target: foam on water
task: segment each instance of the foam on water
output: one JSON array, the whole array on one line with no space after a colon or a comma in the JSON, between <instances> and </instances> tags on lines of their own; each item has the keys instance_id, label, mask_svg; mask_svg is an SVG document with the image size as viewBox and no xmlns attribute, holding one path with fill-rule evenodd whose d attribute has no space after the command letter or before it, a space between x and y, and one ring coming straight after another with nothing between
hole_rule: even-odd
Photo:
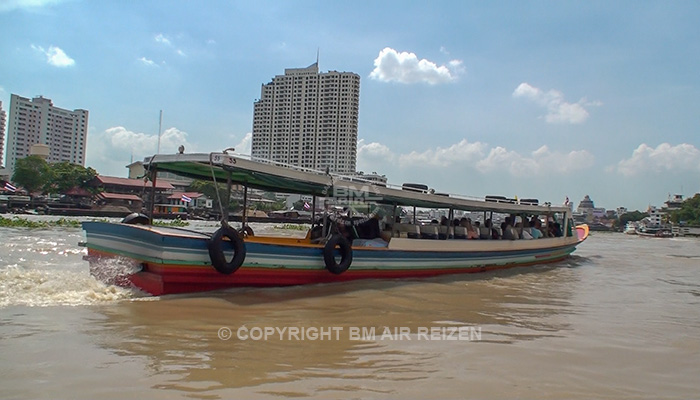
<instances>
[{"instance_id":1,"label":"foam on water","mask_svg":"<svg viewBox=\"0 0 700 400\"><path fill-rule=\"evenodd\" d=\"M85 305L108 302L137 297L139 292L103 283L91 276L89 263L82 258L88 252L77 244L85 238L79 228L36 229L12 229L2 228L0 232L0 302L0 308L11 306L32 306ZM115 274L125 271L124 267L107 265L107 269Z\"/></svg>"},{"instance_id":2,"label":"foam on water","mask_svg":"<svg viewBox=\"0 0 700 400\"><path fill-rule=\"evenodd\" d=\"M153 298L135 289L129 289L114 285L123 282L125 277L136 271L137 266L127 260L114 259L102 260L92 265L82 258L87 255L86 249L77 244L86 240L81 228L62 228L35 229L23 228L0 228L0 308L11 306L73 306L97 304L122 300L147 300ZM251 224L256 233L272 233L293 236L303 236L306 232L302 230L286 230L278 224ZM192 221L188 229L207 232L212 232L218 228L219 223L210 221ZM45 221L57 219L52 216L26 216L28 220Z\"/></svg>"},{"instance_id":3,"label":"foam on water","mask_svg":"<svg viewBox=\"0 0 700 400\"><path fill-rule=\"evenodd\" d=\"M108 302L134 297L134 291L116 286L103 284L95 279L86 272L77 272L62 270L53 270L29 269L14 265L0 269L0 307L4 307L16 305L32 306L83 305Z\"/></svg>"}]
</instances>

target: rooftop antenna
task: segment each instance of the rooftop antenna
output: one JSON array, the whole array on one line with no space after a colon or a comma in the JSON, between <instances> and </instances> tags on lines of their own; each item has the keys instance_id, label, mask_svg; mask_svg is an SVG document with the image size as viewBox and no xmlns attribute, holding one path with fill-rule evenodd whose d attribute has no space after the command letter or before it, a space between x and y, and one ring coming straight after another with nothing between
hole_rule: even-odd
<instances>
[{"instance_id":1,"label":"rooftop antenna","mask_svg":"<svg viewBox=\"0 0 700 400\"><path fill-rule=\"evenodd\" d=\"M158 134L157 151L156 155L160 153L160 144L162 128L162 118L163 114L162 110L160 110L159 125Z\"/></svg>"},{"instance_id":2,"label":"rooftop antenna","mask_svg":"<svg viewBox=\"0 0 700 400\"><path fill-rule=\"evenodd\" d=\"M317 57L316 62L317 68L319 63L320 48L319 46L317 49Z\"/></svg>"}]
</instances>

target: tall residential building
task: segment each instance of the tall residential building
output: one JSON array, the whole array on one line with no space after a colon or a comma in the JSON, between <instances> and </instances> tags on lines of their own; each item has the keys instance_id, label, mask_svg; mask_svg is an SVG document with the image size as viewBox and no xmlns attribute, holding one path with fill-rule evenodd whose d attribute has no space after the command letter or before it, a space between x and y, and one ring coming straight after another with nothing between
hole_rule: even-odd
<instances>
[{"instance_id":1,"label":"tall residential building","mask_svg":"<svg viewBox=\"0 0 700 400\"><path fill-rule=\"evenodd\" d=\"M272 82L262 85L261 96L254 104L254 115L251 154L253 158L262 159L303 167L346 174L354 174L356 170L359 100L360 76L354 73L331 71L324 73L318 73L318 62L306 68L285 69L285 74L273 77Z\"/></svg>"},{"instance_id":2,"label":"tall residential building","mask_svg":"<svg viewBox=\"0 0 700 400\"><path fill-rule=\"evenodd\" d=\"M3 158L5 138L6 118L6 112L3 110L2 105L2 101L0 101L0 167L4 166L3 162Z\"/></svg>"},{"instance_id":3,"label":"tall residential building","mask_svg":"<svg viewBox=\"0 0 700 400\"><path fill-rule=\"evenodd\" d=\"M84 166L87 140L88 120L88 110L78 109L72 111L54 107L52 101L41 96L30 99L11 94L7 140L7 168L13 172L16 160L29 156L31 147L36 144L46 144L49 148L49 155L47 161L51 163L65 161Z\"/></svg>"}]
</instances>

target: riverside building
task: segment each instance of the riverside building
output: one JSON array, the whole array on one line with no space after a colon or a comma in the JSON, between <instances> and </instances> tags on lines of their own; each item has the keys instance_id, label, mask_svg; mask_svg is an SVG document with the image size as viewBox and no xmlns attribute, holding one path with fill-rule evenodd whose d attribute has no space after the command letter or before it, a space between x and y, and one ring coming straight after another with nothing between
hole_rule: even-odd
<instances>
[{"instance_id":1,"label":"riverside building","mask_svg":"<svg viewBox=\"0 0 700 400\"><path fill-rule=\"evenodd\" d=\"M49 163L66 161L84 166L87 140L88 118L88 111L82 109L70 110L54 107L52 100L39 96L30 100L12 93L10 104L7 135L7 164L8 170L13 171L17 160L31 155L31 149L33 145L42 144L48 146L49 150L47 159Z\"/></svg>"},{"instance_id":2,"label":"riverside building","mask_svg":"<svg viewBox=\"0 0 700 400\"><path fill-rule=\"evenodd\" d=\"M253 159L263 159L296 166L345 174L354 174L356 170L359 100L360 78L356 73L331 71L319 74L317 62L308 67L285 69L285 74L275 76L271 82L262 85L260 99L255 101L251 153Z\"/></svg>"}]
</instances>

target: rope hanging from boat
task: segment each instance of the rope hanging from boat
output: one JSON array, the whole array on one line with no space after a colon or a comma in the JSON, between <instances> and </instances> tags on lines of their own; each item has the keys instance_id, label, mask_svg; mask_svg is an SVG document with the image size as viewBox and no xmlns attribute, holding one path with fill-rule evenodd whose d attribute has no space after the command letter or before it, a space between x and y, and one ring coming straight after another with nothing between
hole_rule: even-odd
<instances>
[{"instance_id":1,"label":"rope hanging from boat","mask_svg":"<svg viewBox=\"0 0 700 400\"><path fill-rule=\"evenodd\" d=\"M244 226L238 231L232 228L229 224L224 210L214 169L210 153L210 169L211 171L221 215L221 228L217 229L208 241L207 246L212 265L219 273L227 275L232 273L238 270L244 262L246 255L246 246L241 236L246 227ZM224 251L224 238L227 238L231 245L234 254L231 261L227 261ZM249 236L253 235L252 230L250 230ZM229 201L230 199L230 190L229 192Z\"/></svg>"},{"instance_id":2,"label":"rope hanging from boat","mask_svg":"<svg viewBox=\"0 0 700 400\"><path fill-rule=\"evenodd\" d=\"M211 157L211 153L209 159L210 168L213 180L219 206L221 218L223 223L223 218L224 214L223 210L223 206L219 192L218 184L216 179L216 175L213 167L213 163Z\"/></svg>"},{"instance_id":3,"label":"rope hanging from boat","mask_svg":"<svg viewBox=\"0 0 700 400\"><path fill-rule=\"evenodd\" d=\"M213 163L211 157L212 154L210 154L210 162L209 160L211 175L212 173L212 180L213 180L220 212L222 226L225 222L228 225L227 217L226 219L225 216L223 205L219 191L218 183L216 179L216 175L213 167ZM254 236L254 232L250 226L246 226L242 220L242 225L238 232L245 237L250 236ZM233 150L233 148L224 149L224 153L229 150ZM230 196L229 199L230 202Z\"/></svg>"}]
</instances>

